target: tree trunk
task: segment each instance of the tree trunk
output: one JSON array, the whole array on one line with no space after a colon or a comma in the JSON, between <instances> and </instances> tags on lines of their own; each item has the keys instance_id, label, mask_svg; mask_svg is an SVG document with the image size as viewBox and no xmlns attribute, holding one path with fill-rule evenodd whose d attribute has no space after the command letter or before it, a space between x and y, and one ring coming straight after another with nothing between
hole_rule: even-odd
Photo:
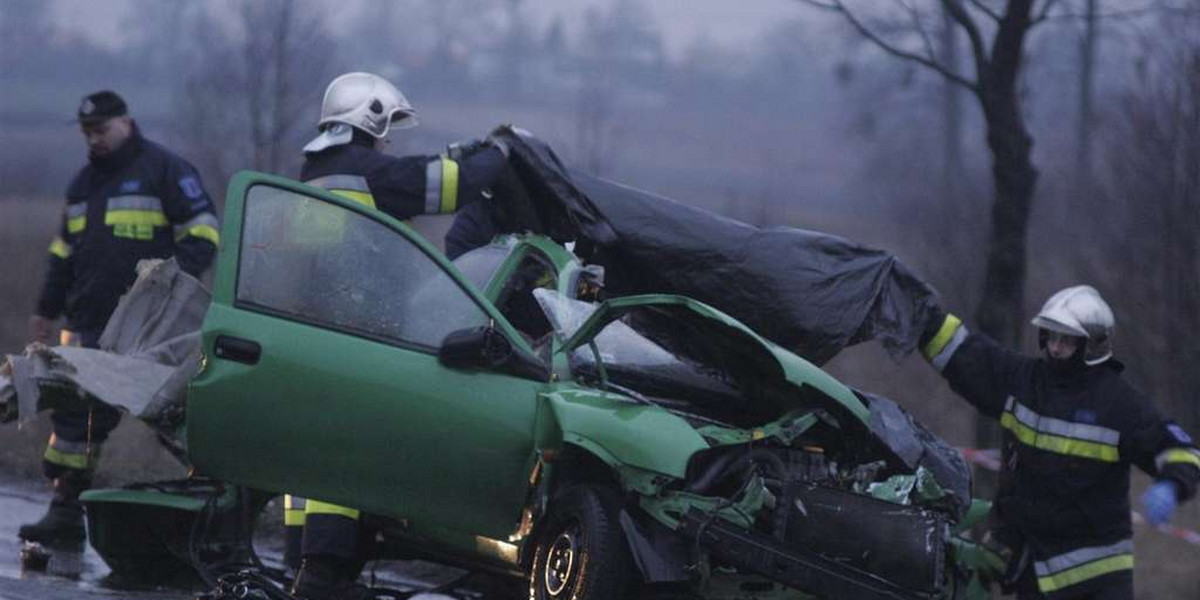
<instances>
[{"instance_id":1,"label":"tree trunk","mask_svg":"<svg viewBox=\"0 0 1200 600\"><path fill-rule=\"evenodd\" d=\"M986 121L988 146L992 155L994 195L983 292L974 320L977 326L1004 347L1018 348L1021 340L1026 269L1027 230L1038 174L1031 161L1032 139L1027 130L1021 110L1017 90L1025 37L1031 25L1032 0L1012 0L996 34L990 59L980 73L978 93ZM991 419L981 416L976 419L976 442L979 447L989 448L999 445L1000 438L998 426ZM981 486L986 495L991 493L991 482L984 480Z\"/></svg>"},{"instance_id":2,"label":"tree trunk","mask_svg":"<svg viewBox=\"0 0 1200 600\"><path fill-rule=\"evenodd\" d=\"M294 150L290 148L285 148L284 143L289 120L295 117L287 112L286 104L291 96L290 83L291 36L293 27L293 0L284 0L280 6L272 42L273 50L272 96L267 117L270 121L270 125L267 161L270 172L281 173L284 160L281 153L285 151L290 155Z\"/></svg>"}]
</instances>

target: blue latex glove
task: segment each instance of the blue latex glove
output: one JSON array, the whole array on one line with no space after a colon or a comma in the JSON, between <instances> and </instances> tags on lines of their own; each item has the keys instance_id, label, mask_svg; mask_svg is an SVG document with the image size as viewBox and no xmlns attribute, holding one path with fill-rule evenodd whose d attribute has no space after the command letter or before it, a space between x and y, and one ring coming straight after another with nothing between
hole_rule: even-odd
<instances>
[{"instance_id":1,"label":"blue latex glove","mask_svg":"<svg viewBox=\"0 0 1200 600\"><path fill-rule=\"evenodd\" d=\"M1142 502L1147 520L1151 524L1156 526L1163 525L1169 522L1178 504L1177 495L1177 487L1174 482L1167 480L1161 480L1149 487L1142 497Z\"/></svg>"}]
</instances>

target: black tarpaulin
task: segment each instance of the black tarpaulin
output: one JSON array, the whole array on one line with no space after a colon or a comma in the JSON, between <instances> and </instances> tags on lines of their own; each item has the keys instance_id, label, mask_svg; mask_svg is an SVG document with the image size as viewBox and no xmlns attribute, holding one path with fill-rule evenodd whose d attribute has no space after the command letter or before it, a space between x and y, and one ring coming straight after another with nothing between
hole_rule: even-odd
<instances>
[{"instance_id":1,"label":"black tarpaulin","mask_svg":"<svg viewBox=\"0 0 1200 600\"><path fill-rule=\"evenodd\" d=\"M935 293L892 255L833 235L787 227L759 228L660 196L566 168L545 143L524 133L509 132L502 135L511 146L510 162L522 190L507 194L498 219L506 230L530 230L548 235L561 242L576 240L576 254L606 268L606 290L611 294L666 293L690 296L728 313L766 337L817 364L823 364L848 345L876 338L893 354L911 353L934 310Z\"/></svg>"}]
</instances>

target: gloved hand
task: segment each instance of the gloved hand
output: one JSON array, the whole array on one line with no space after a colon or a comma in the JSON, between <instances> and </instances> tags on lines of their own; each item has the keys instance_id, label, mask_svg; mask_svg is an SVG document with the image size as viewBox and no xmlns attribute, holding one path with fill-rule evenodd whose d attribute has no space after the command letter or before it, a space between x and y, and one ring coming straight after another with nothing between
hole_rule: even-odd
<instances>
[{"instance_id":1,"label":"gloved hand","mask_svg":"<svg viewBox=\"0 0 1200 600\"><path fill-rule=\"evenodd\" d=\"M50 344L50 338L52 326L51 320L37 314L30 316L29 323L29 337L31 342L40 342L44 344Z\"/></svg>"},{"instance_id":2,"label":"gloved hand","mask_svg":"<svg viewBox=\"0 0 1200 600\"><path fill-rule=\"evenodd\" d=\"M446 149L446 156L452 160L459 161L477 151L486 144L486 140L475 139L471 139L449 144Z\"/></svg>"},{"instance_id":3,"label":"gloved hand","mask_svg":"<svg viewBox=\"0 0 1200 600\"><path fill-rule=\"evenodd\" d=\"M1177 484L1169 480L1160 480L1149 487L1142 497L1142 502L1147 521L1156 526L1167 524L1170 520L1178 504Z\"/></svg>"}]
</instances>

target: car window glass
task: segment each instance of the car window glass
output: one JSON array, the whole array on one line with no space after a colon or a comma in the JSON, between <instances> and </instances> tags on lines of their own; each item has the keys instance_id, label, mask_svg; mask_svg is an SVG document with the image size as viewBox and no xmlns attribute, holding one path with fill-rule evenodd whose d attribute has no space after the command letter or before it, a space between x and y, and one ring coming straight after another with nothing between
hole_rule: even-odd
<instances>
[{"instance_id":1,"label":"car window glass","mask_svg":"<svg viewBox=\"0 0 1200 600\"><path fill-rule=\"evenodd\" d=\"M617 320L609 324L596 335L594 340L606 365L618 364L664 365L679 362L674 356L621 321ZM571 338L595 311L598 305L570 298L558 291L547 289L536 289L533 293L560 339L565 341ZM572 362L594 363L594 353L585 345L573 350Z\"/></svg>"},{"instance_id":2,"label":"car window glass","mask_svg":"<svg viewBox=\"0 0 1200 600\"><path fill-rule=\"evenodd\" d=\"M260 185L250 188L246 198L237 289L239 307L256 309L307 323L387 341L437 348L450 331L486 324L487 314L422 250L399 233L374 220L334 204L283 189Z\"/></svg>"},{"instance_id":3,"label":"car window glass","mask_svg":"<svg viewBox=\"0 0 1200 600\"><path fill-rule=\"evenodd\" d=\"M605 326L593 339L610 381L638 390L647 395L679 395L683 389L700 395L683 394L683 397L702 398L730 397L737 394L734 375L723 365L709 361L702 363L689 356L670 351L667 338L658 338L668 330L661 328L639 328L631 317L640 310L633 307L628 315ZM570 298L554 290L538 289L533 292L558 337L564 341L570 339L596 310L598 305ZM598 375L595 363L596 355L587 344L573 350L569 360L573 371L585 376Z\"/></svg>"},{"instance_id":4,"label":"car window glass","mask_svg":"<svg viewBox=\"0 0 1200 600\"><path fill-rule=\"evenodd\" d=\"M453 263L458 270L479 290L484 290L503 262L511 252L510 244L490 244L472 250L456 258Z\"/></svg>"}]
</instances>

